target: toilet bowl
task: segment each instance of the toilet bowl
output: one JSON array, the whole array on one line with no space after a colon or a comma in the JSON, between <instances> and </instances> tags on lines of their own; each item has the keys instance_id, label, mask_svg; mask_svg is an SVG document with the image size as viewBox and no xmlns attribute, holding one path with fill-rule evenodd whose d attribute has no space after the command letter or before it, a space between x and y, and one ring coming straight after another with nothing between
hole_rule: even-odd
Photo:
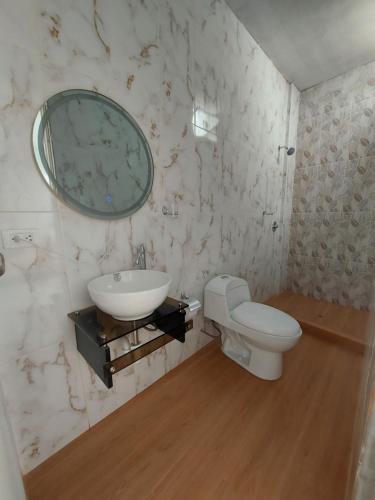
<instances>
[{"instance_id":1,"label":"toilet bowl","mask_svg":"<svg viewBox=\"0 0 375 500\"><path fill-rule=\"evenodd\" d=\"M245 280L227 275L220 275L210 280L206 285L204 291L204 317L213 320L223 326L221 338L223 353L254 375L265 380L275 380L281 377L283 364L282 353L291 349L296 345L302 333L299 323L289 315L275 308L262 304L252 302L248 285Z\"/></svg>"}]
</instances>

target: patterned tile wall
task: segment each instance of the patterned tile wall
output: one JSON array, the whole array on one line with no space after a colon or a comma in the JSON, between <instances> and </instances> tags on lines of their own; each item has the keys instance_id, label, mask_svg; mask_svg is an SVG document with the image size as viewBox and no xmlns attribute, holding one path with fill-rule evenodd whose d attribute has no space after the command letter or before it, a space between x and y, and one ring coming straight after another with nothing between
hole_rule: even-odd
<instances>
[{"instance_id":1,"label":"patterned tile wall","mask_svg":"<svg viewBox=\"0 0 375 500\"><path fill-rule=\"evenodd\" d=\"M375 276L375 63L371 63L314 87L302 93L299 114L296 167L293 197L293 207L288 268L288 287L296 292L337 303L365 309L369 307L373 281Z\"/></svg>"}]
</instances>

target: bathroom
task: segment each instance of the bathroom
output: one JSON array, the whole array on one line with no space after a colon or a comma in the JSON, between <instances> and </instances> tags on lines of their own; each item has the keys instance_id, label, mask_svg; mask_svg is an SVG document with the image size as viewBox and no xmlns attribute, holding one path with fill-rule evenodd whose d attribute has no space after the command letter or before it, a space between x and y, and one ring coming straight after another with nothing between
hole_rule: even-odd
<instances>
[{"instance_id":1,"label":"bathroom","mask_svg":"<svg viewBox=\"0 0 375 500\"><path fill-rule=\"evenodd\" d=\"M0 180L0 500L143 499L367 500L375 498L375 445L373 289L375 274L375 7L370 0L298 2L242 0L33 0L1 0L0 33ZM142 308L136 312L115 311L116 291L128 287L127 305ZM163 297L145 309L151 294L131 304L130 293L158 290ZM100 110L103 121L95 120L94 109ZM110 186L106 176L115 170Z\"/></svg>"}]
</instances>

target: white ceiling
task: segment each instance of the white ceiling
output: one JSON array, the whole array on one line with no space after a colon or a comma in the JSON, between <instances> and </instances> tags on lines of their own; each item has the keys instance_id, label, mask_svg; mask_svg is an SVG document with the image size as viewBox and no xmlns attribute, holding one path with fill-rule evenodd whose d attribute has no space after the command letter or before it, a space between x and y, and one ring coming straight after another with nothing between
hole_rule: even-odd
<instances>
[{"instance_id":1,"label":"white ceiling","mask_svg":"<svg viewBox=\"0 0 375 500\"><path fill-rule=\"evenodd\" d=\"M286 78L302 90L333 77L337 76L355 67L375 60L375 0L226 0L232 10Z\"/></svg>"}]
</instances>

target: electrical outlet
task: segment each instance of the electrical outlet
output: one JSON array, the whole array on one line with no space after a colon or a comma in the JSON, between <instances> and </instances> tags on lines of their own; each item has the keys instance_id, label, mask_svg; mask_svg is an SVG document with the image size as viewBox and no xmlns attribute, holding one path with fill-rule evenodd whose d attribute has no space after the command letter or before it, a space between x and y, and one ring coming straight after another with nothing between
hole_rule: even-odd
<instances>
[{"instance_id":1,"label":"electrical outlet","mask_svg":"<svg viewBox=\"0 0 375 500\"><path fill-rule=\"evenodd\" d=\"M3 230L2 233L3 244L4 248L12 248L29 247L33 247L35 231L34 229L18 229L16 230Z\"/></svg>"}]
</instances>

